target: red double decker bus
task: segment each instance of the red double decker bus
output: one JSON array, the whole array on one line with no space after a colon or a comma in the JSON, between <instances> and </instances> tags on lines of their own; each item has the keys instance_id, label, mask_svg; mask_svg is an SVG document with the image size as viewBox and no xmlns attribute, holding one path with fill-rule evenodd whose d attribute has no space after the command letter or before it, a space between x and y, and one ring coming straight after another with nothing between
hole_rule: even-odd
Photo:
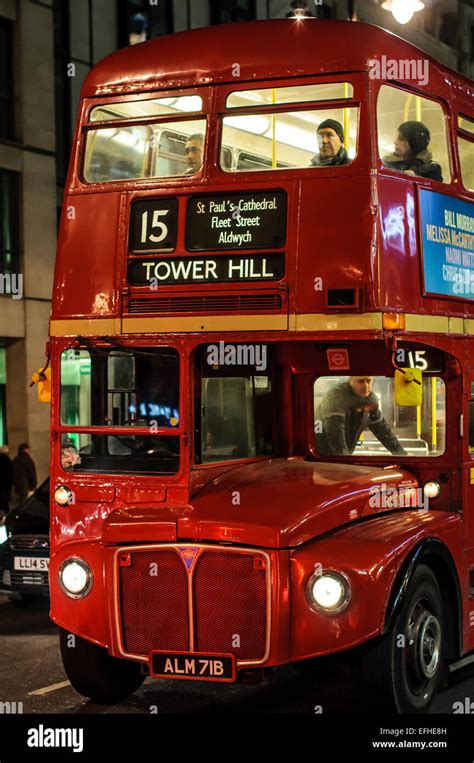
<instances>
[{"instance_id":1,"label":"red double decker bus","mask_svg":"<svg viewBox=\"0 0 474 763\"><path fill-rule=\"evenodd\" d=\"M135 692L145 677L232 682L291 662L304 668L323 656L358 650L365 674L379 700L401 712L428 710L445 665L474 651L474 372L473 167L474 115L471 84L395 36L361 23L287 19L206 28L165 37L114 53L94 68L84 82L61 223L50 329L52 454L51 615L60 628L63 663L74 688L96 701L113 702Z\"/></svg>"}]
</instances>

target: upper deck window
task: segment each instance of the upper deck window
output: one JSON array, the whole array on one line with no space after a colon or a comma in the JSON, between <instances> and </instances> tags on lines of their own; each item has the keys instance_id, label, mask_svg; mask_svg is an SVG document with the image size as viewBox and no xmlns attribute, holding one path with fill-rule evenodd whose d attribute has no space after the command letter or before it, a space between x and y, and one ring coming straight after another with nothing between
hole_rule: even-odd
<instances>
[{"instance_id":1,"label":"upper deck window","mask_svg":"<svg viewBox=\"0 0 474 763\"><path fill-rule=\"evenodd\" d=\"M434 101L395 87L384 85L379 90L377 109L379 154L385 167L408 175L421 177L447 183L451 180L447 131L442 106Z\"/></svg>"},{"instance_id":2,"label":"upper deck window","mask_svg":"<svg viewBox=\"0 0 474 763\"><path fill-rule=\"evenodd\" d=\"M223 118L221 153L221 168L227 172L240 172L337 166L350 163L355 157L357 144L358 122L358 107L303 110L291 112L259 113L227 116Z\"/></svg>"},{"instance_id":3,"label":"upper deck window","mask_svg":"<svg viewBox=\"0 0 474 763\"><path fill-rule=\"evenodd\" d=\"M458 134L458 147L461 169L461 176L463 185L467 190L474 191L474 119L463 115L459 115L458 120L458 128L466 134L463 135L460 131Z\"/></svg>"},{"instance_id":4,"label":"upper deck window","mask_svg":"<svg viewBox=\"0 0 474 763\"><path fill-rule=\"evenodd\" d=\"M91 122L115 120L149 118L149 117L169 115L177 113L184 113L201 112L203 107L202 98L197 95L187 95L187 96L140 100L138 101L124 101L97 106L92 108L89 118Z\"/></svg>"},{"instance_id":5,"label":"upper deck window","mask_svg":"<svg viewBox=\"0 0 474 763\"><path fill-rule=\"evenodd\" d=\"M474 139L472 142L458 133L458 145L461 168L462 183L467 190L474 191Z\"/></svg>"},{"instance_id":6,"label":"upper deck window","mask_svg":"<svg viewBox=\"0 0 474 763\"><path fill-rule=\"evenodd\" d=\"M158 178L193 175L199 172L202 167L206 132L206 119L200 119L160 122L152 124L109 127L92 129L87 132L84 167L84 178L88 183L108 182L144 178Z\"/></svg>"},{"instance_id":7,"label":"upper deck window","mask_svg":"<svg viewBox=\"0 0 474 763\"><path fill-rule=\"evenodd\" d=\"M458 128L473 135L474 135L474 119L463 115L459 115L458 120Z\"/></svg>"},{"instance_id":8,"label":"upper deck window","mask_svg":"<svg viewBox=\"0 0 474 763\"><path fill-rule=\"evenodd\" d=\"M234 91L227 96L226 103L227 108L244 108L278 104L284 104L347 99L353 97L353 86L347 82L339 82L335 83L322 83L306 85L296 85L284 87Z\"/></svg>"}]
</instances>

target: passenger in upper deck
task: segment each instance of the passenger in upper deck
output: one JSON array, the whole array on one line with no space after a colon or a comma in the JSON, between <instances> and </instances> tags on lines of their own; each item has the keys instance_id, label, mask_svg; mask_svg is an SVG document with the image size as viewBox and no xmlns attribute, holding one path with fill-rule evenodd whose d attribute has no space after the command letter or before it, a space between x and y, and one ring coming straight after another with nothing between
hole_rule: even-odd
<instances>
[{"instance_id":1,"label":"passenger in upper deck","mask_svg":"<svg viewBox=\"0 0 474 763\"><path fill-rule=\"evenodd\" d=\"M431 137L428 127L419 121L406 121L399 126L397 137L394 142L395 152L382 158L383 164L388 168L400 171L413 176L418 176L441 181L443 180L441 166L432 160L432 155L428 148Z\"/></svg>"},{"instance_id":2,"label":"passenger in upper deck","mask_svg":"<svg viewBox=\"0 0 474 763\"><path fill-rule=\"evenodd\" d=\"M338 121L331 119L326 119L317 127L317 138L319 149L319 153L312 158L310 166L332 166L348 164L351 161L344 147L344 132L343 127Z\"/></svg>"},{"instance_id":3,"label":"passenger in upper deck","mask_svg":"<svg viewBox=\"0 0 474 763\"><path fill-rule=\"evenodd\" d=\"M185 173L185 175L192 175L197 173L201 169L203 161L204 137L201 133L196 133L188 137L186 142L185 151L188 168Z\"/></svg>"}]
</instances>

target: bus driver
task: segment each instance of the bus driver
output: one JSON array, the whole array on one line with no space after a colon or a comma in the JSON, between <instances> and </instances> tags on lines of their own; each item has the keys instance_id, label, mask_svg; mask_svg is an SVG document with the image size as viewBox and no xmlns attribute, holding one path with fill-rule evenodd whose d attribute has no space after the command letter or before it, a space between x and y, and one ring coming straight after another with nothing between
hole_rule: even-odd
<instances>
[{"instance_id":1,"label":"bus driver","mask_svg":"<svg viewBox=\"0 0 474 763\"><path fill-rule=\"evenodd\" d=\"M351 455L354 450L362 432L368 428L377 438L393 455L408 455L385 421L380 410L377 396L372 390L373 380L372 376L351 377L329 390L322 399L316 411L316 422L322 422L322 432L316 434L316 447L321 455Z\"/></svg>"}]
</instances>

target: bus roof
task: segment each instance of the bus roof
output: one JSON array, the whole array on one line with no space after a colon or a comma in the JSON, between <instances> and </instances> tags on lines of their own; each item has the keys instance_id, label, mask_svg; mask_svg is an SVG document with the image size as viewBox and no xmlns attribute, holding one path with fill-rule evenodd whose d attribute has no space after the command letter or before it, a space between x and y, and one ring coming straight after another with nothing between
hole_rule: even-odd
<instances>
[{"instance_id":1,"label":"bus roof","mask_svg":"<svg viewBox=\"0 0 474 763\"><path fill-rule=\"evenodd\" d=\"M240 83L265 79L319 74L333 72L368 71L370 60L382 58L402 60L423 58L430 60L430 77L428 88L438 94L453 97L453 90L462 101L467 101L474 91L472 83L461 75L444 66L411 44L382 28L362 22L282 19L216 25L173 34L121 49L106 57L91 70L83 83L82 97L90 97L116 93L139 92L154 89L169 89L230 82ZM233 76L233 64L240 65L240 77Z\"/></svg>"}]
</instances>

